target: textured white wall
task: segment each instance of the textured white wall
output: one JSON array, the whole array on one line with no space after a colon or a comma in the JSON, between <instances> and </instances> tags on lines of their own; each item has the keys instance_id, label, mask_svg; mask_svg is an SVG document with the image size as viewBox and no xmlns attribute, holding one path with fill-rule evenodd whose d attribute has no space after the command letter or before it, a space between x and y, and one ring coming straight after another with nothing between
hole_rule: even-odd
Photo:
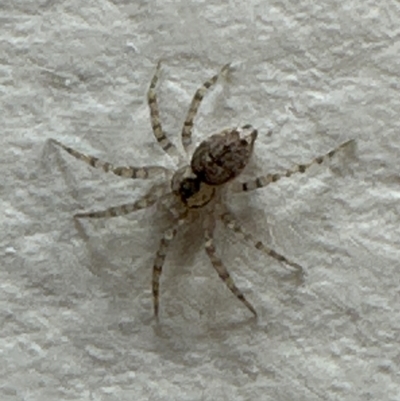
<instances>
[{"instance_id":1,"label":"textured white wall","mask_svg":"<svg viewBox=\"0 0 400 401\"><path fill-rule=\"evenodd\" d=\"M0 94L1 132L0 327L0 400L309 400L400 400L400 297L399 160L400 152L399 2L391 1L227 1L38 1L0 1ZM166 221L152 210L113 220L83 221L81 227L73 224L72 215L79 210L89 210L134 200L148 188L150 183L128 181L96 172L45 142L53 137L78 149L119 164L173 164L156 145L151 133L145 94L157 60L164 60L159 92L161 113L165 129L177 144L184 115L196 87L228 61L236 68L204 101L195 128L196 141L226 126L249 122L260 128L254 162L248 173L278 171L326 152L347 139L355 138L356 148L340 154L329 164L256 192L232 197L230 204L253 234L304 266L308 275L302 285L279 264L236 239L222 227L217 230L219 250L237 282L260 313L257 322L228 291L215 274L202 249L197 226L176 239L166 263L162 283L160 325L153 322L150 286L152 261Z\"/></svg>"}]
</instances>

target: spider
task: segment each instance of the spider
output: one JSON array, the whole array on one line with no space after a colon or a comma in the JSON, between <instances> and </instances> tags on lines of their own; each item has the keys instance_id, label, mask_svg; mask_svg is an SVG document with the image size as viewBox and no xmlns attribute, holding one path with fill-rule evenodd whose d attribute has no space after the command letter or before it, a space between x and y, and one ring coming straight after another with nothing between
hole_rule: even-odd
<instances>
[{"instance_id":1,"label":"spider","mask_svg":"<svg viewBox=\"0 0 400 401\"><path fill-rule=\"evenodd\" d=\"M205 251L216 272L232 293L257 317L256 310L239 289L216 251L214 233L217 220L221 220L226 226L260 251L302 274L303 270L301 266L285 257L255 238L241 226L224 202L227 187L235 193L263 188L285 177L289 177L296 173L303 173L314 164L320 164L334 156L336 152L349 144L352 140L343 143L324 155L315 158L308 163L297 165L281 173L267 174L245 182L239 182L235 180L245 168L252 154L258 131L249 124L239 127L228 128L212 135L199 144L188 161L182 156L163 130L161 125L155 88L160 75L160 61L150 83L147 95L152 130L156 140L165 153L178 163L176 172L156 165L142 166L117 166L71 148L53 139L49 139L74 157L96 168L125 178L138 179L151 179L163 174L167 179L161 184L155 184L146 194L136 201L102 210L74 214L74 219L89 218L107 218L124 215L153 206L158 203L164 206L172 213L174 224L164 232L157 251L152 270L152 290L154 314L158 318L159 310L159 297L160 277L169 247L181 226L197 219L201 210L203 216L202 223ZM215 75L198 88L193 97L182 128L181 139L186 155L188 155L192 144L193 123L200 105L208 89L216 83L220 75L230 68L228 63Z\"/></svg>"}]
</instances>

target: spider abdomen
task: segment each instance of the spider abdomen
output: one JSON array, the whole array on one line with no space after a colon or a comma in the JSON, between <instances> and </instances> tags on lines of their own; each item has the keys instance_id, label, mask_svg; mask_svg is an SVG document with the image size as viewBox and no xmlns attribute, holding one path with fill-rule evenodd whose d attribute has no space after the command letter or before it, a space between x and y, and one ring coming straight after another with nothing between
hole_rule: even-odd
<instances>
[{"instance_id":1,"label":"spider abdomen","mask_svg":"<svg viewBox=\"0 0 400 401\"><path fill-rule=\"evenodd\" d=\"M236 177L241 173L248 163L252 153L255 140L257 136L257 130L250 125L246 125L240 128L227 129L219 133L212 135L201 143L194 152L191 162L191 167L194 174L203 182L209 185L216 186L221 185Z\"/></svg>"}]
</instances>

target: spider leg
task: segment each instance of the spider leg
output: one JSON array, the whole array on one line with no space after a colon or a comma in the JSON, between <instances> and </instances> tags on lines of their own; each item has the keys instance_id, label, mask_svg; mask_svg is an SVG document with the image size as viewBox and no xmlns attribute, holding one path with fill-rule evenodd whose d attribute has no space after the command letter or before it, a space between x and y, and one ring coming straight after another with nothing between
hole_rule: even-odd
<instances>
[{"instance_id":1,"label":"spider leg","mask_svg":"<svg viewBox=\"0 0 400 401\"><path fill-rule=\"evenodd\" d=\"M354 142L354 140L350 140L343 143L329 152L325 154L315 158L308 163L304 164L300 164L293 167L282 173L268 174L264 176L260 176L252 180L245 182L237 182L233 183L232 188L233 192L251 191L256 189L265 187L285 177L289 177L296 173L303 173L315 164L322 164L326 160L331 159L337 152L350 144Z\"/></svg>"},{"instance_id":2,"label":"spider leg","mask_svg":"<svg viewBox=\"0 0 400 401\"><path fill-rule=\"evenodd\" d=\"M215 226L215 219L211 216L206 219L205 226L205 249L208 256L213 266L217 272L219 276L224 282L231 291L256 317L257 313L253 306L247 301L243 294L240 290L235 284L227 269L223 264L220 258L217 256L215 247L213 234Z\"/></svg>"},{"instance_id":3,"label":"spider leg","mask_svg":"<svg viewBox=\"0 0 400 401\"><path fill-rule=\"evenodd\" d=\"M147 166L143 167L125 166L116 167L112 164L101 160L96 157L85 154L65 145L58 141L53 139L48 140L55 144L63 149L75 158L88 164L94 168L103 170L105 172L110 172L116 175L127 178L138 179L150 179L164 173L166 173L170 170L160 166Z\"/></svg>"},{"instance_id":4,"label":"spider leg","mask_svg":"<svg viewBox=\"0 0 400 401\"><path fill-rule=\"evenodd\" d=\"M172 157L180 157L176 147L170 142L162 128L160 119L156 93L155 88L158 81L160 72L161 62L159 61L157 65L156 70L150 84L147 94L148 104L150 111L150 116L152 129L155 137L157 141L163 150Z\"/></svg>"},{"instance_id":5,"label":"spider leg","mask_svg":"<svg viewBox=\"0 0 400 401\"><path fill-rule=\"evenodd\" d=\"M195 93L192 100L188 111L184 123L181 136L182 138L182 143L184 147L187 153L192 142L192 134L193 122L196 115L201 102L207 91L211 86L215 84L219 76L229 68L229 64L224 65L221 70L221 71L205 82L203 84Z\"/></svg>"},{"instance_id":6,"label":"spider leg","mask_svg":"<svg viewBox=\"0 0 400 401\"><path fill-rule=\"evenodd\" d=\"M164 232L163 236L160 243L153 266L152 283L153 303L155 316L158 317L159 305L159 284L160 278L162 271L163 266L168 250L170 244L176 235L180 226L186 221L182 217L173 227Z\"/></svg>"},{"instance_id":7,"label":"spider leg","mask_svg":"<svg viewBox=\"0 0 400 401\"><path fill-rule=\"evenodd\" d=\"M120 216L132 213L133 212L150 207L151 206L156 203L165 192L165 186L159 186L155 188L154 187L145 195L135 202L112 207L102 210L90 212L86 212L75 214L73 218L108 218Z\"/></svg>"},{"instance_id":8,"label":"spider leg","mask_svg":"<svg viewBox=\"0 0 400 401\"><path fill-rule=\"evenodd\" d=\"M220 216L221 220L223 221L226 226L234 232L238 234L245 240L252 245L257 249L265 253L269 256L283 263L296 269L297 272L303 274L304 271L302 267L298 264L289 260L284 256L280 254L271 248L267 246L260 241L258 241L248 232L244 229L236 219L231 212L226 212Z\"/></svg>"}]
</instances>

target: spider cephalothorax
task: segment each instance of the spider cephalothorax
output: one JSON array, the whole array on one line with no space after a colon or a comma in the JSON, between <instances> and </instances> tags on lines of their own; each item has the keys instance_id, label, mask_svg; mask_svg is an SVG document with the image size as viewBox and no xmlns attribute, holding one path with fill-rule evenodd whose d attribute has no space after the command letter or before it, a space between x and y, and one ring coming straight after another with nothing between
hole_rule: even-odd
<instances>
[{"instance_id":1,"label":"spider cephalothorax","mask_svg":"<svg viewBox=\"0 0 400 401\"><path fill-rule=\"evenodd\" d=\"M203 182L200 177L195 174L188 165L177 170L174 174L171 181L171 187L172 191L180 200L183 204L189 208L201 208L210 202L214 196L215 192L215 188Z\"/></svg>"},{"instance_id":2,"label":"spider cephalothorax","mask_svg":"<svg viewBox=\"0 0 400 401\"><path fill-rule=\"evenodd\" d=\"M180 167L174 172L159 166L150 166L138 167L130 166L116 167L95 157L81 153L55 140L50 140L64 149L74 157L87 163L91 166L122 177L137 179L149 179L162 174L172 175L172 181L154 185L151 190L137 201L99 211L77 213L74 218L102 218L119 216L150 207L159 201L163 204L170 207L176 220L173 226L164 232L154 261L152 282L154 313L158 316L159 304L159 280L170 243L174 238L180 226L187 223L190 209L198 209L205 212L203 227L204 231L204 249L219 276L238 299L256 316L256 311L236 286L227 269L217 254L214 241L214 231L217 220L221 220L233 232L238 233L258 250L281 262L292 267L301 273L303 268L267 246L263 242L255 240L250 232L245 231L226 205L216 205L223 198L216 196L218 188L237 178L249 162L258 133L250 124L239 128L229 128L208 137L194 150L189 166ZM267 174L246 182L236 182L230 187L233 192L249 191L263 187L295 173L303 173L313 164L320 164L352 141L347 141L324 155L318 157L306 164L300 164L282 173ZM185 165L184 160L162 129L159 114L155 89L159 74L160 62L150 84L147 96L150 112L151 124L155 138L163 150L174 159L178 158L180 166ZM196 92L191 102L181 133L183 147L188 154L192 141L192 132L193 122L201 102L207 90L217 81L219 73L203 84ZM171 204L165 201L170 199L169 195L179 201ZM229 65L222 67L221 73L227 72Z\"/></svg>"}]
</instances>

